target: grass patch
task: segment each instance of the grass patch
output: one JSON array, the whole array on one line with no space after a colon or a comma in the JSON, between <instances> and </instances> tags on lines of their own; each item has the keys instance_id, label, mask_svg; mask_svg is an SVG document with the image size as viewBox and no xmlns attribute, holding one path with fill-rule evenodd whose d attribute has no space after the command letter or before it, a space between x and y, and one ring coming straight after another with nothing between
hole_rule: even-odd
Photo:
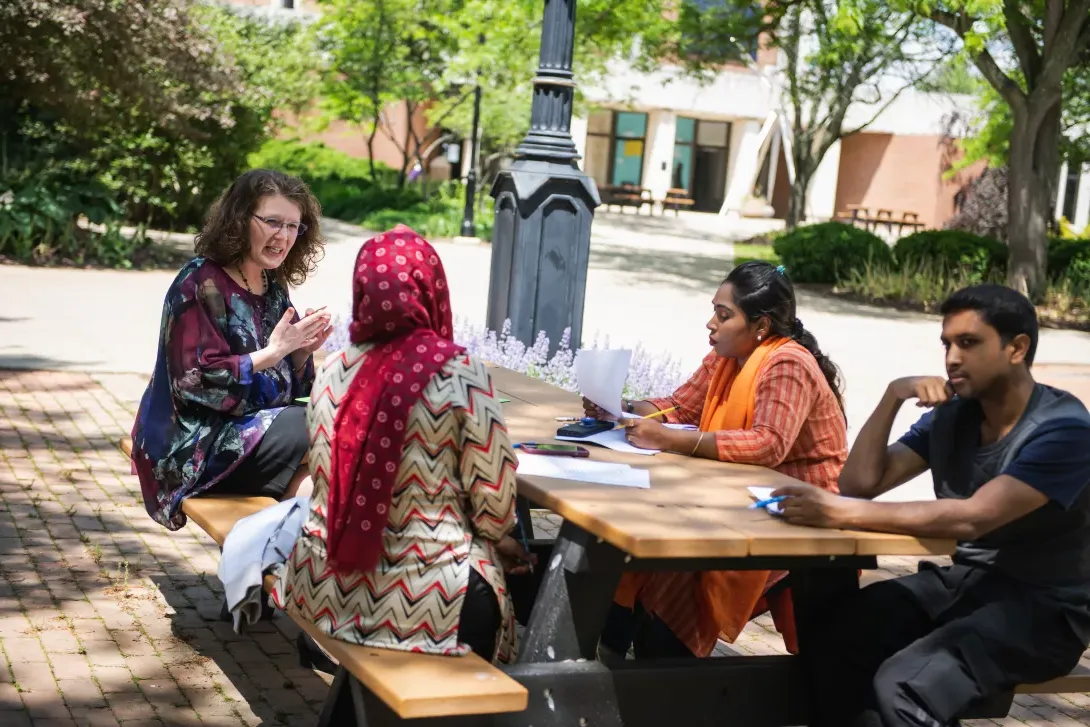
<instances>
[{"instance_id":1,"label":"grass patch","mask_svg":"<svg viewBox=\"0 0 1090 727\"><path fill-rule=\"evenodd\" d=\"M734 243L734 264L739 265L746 262L755 261L762 261L777 265L780 265L780 258L774 251L770 244L763 244L747 242Z\"/></svg>"}]
</instances>

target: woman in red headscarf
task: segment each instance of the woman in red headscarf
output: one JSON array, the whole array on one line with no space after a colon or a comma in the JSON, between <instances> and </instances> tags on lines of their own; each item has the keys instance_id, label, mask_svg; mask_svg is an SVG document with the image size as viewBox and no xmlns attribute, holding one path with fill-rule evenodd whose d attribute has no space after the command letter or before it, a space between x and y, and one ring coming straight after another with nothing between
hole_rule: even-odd
<instances>
[{"instance_id":1,"label":"woman in red headscarf","mask_svg":"<svg viewBox=\"0 0 1090 727\"><path fill-rule=\"evenodd\" d=\"M348 348L329 358L315 380L306 416L310 434L309 464L315 484L308 518L273 595L277 605L312 622L323 633L348 642L392 649L450 655L463 655L471 649L487 659L508 662L515 652L514 616L499 558L511 563L527 557L507 534L515 524L516 460L487 368L452 341L452 315L444 269L434 249L409 228L400 226L365 243L358 254L354 274L354 313Z\"/></svg>"}]
</instances>

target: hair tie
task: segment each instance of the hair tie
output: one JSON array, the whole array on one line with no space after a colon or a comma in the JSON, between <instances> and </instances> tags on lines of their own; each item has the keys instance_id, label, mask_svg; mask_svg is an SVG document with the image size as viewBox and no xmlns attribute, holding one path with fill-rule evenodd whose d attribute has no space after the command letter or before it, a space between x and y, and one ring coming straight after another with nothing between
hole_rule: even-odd
<instances>
[{"instance_id":1,"label":"hair tie","mask_svg":"<svg viewBox=\"0 0 1090 727\"><path fill-rule=\"evenodd\" d=\"M786 269L784 265L780 265L776 267L775 271L782 276L786 274Z\"/></svg>"}]
</instances>

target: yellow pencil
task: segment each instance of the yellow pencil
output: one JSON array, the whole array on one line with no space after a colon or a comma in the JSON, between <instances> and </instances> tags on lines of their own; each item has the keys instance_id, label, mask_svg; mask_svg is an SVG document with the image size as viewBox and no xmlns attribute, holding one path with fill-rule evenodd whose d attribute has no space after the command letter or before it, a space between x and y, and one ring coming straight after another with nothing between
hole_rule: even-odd
<instances>
[{"instance_id":1,"label":"yellow pencil","mask_svg":"<svg viewBox=\"0 0 1090 727\"><path fill-rule=\"evenodd\" d=\"M627 417L626 419L629 421L636 419L644 419L656 417L665 414L678 408L677 406L662 410L660 410L648 415L637 417Z\"/></svg>"}]
</instances>

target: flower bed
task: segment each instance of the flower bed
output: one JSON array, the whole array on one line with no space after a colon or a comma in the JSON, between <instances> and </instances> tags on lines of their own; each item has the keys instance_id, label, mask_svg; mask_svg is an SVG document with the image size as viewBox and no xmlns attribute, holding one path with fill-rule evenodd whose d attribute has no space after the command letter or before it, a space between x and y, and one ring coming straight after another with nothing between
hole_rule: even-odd
<instances>
[{"instance_id":1,"label":"flower bed","mask_svg":"<svg viewBox=\"0 0 1090 727\"><path fill-rule=\"evenodd\" d=\"M528 346L510 334L510 321L506 321L500 332L493 331L458 318L455 322L454 339L473 356L573 392L577 391L574 368L575 352L570 348L570 330L566 330L556 352L549 357L550 341L543 331L538 333L533 345ZM634 349L629 373L623 394L624 398L637 399L670 395L685 378L680 367L680 362L668 354L656 354L638 345ZM348 317L336 315L333 322L334 332L323 348L330 353L340 350L348 345ZM597 336L589 349L610 348L608 336L600 341Z\"/></svg>"}]
</instances>

